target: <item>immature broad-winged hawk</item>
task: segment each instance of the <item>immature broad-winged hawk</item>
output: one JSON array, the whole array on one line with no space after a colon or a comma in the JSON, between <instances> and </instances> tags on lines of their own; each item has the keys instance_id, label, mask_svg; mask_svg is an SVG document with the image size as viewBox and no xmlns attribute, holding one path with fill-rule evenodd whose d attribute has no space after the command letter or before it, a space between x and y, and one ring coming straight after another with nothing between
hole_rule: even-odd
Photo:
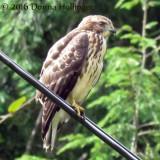
<instances>
[{"instance_id":1,"label":"immature broad-winged hawk","mask_svg":"<svg viewBox=\"0 0 160 160\"><path fill-rule=\"evenodd\" d=\"M94 87L98 80L101 74L103 66L103 59L106 52L107 45L106 42L111 32L116 33L111 20L103 16L96 15L94 16L89 16L84 18L77 28L73 30L64 37L58 41L53 45L49 51L46 59L41 70L40 81L51 90L57 94L65 100L75 108L79 116L82 114L85 118L84 112L84 108L80 107L87 96L90 90ZM64 123L68 121L70 116L58 106L44 95L41 92L37 91L36 95L36 99L40 101L43 106L42 129L42 136L44 143L44 148L47 149L51 146L51 149L53 149L55 141L56 133Z\"/></svg>"}]
</instances>

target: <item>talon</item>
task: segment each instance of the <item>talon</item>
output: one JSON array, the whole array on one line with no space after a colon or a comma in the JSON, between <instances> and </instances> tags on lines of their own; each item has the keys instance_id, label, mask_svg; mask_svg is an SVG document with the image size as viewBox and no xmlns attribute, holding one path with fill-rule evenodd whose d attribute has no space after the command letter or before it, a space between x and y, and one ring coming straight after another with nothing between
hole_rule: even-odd
<instances>
[{"instance_id":1,"label":"talon","mask_svg":"<svg viewBox=\"0 0 160 160\"><path fill-rule=\"evenodd\" d=\"M85 112L84 108L78 105L75 101L76 100L73 100L72 107L77 111L77 115L80 116L82 115L84 120L85 120Z\"/></svg>"}]
</instances>

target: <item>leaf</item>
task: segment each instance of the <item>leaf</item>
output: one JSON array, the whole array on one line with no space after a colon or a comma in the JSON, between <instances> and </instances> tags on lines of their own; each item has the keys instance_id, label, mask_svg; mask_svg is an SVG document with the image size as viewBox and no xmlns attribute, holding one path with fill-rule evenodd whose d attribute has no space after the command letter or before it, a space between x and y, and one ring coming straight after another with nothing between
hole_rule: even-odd
<instances>
[{"instance_id":1,"label":"leaf","mask_svg":"<svg viewBox=\"0 0 160 160\"><path fill-rule=\"evenodd\" d=\"M104 104L104 103L106 99L106 97L105 96L101 96L101 97L97 99L94 101L93 101L88 105L87 106L88 109L90 109L96 106L98 106Z\"/></svg>"},{"instance_id":2,"label":"leaf","mask_svg":"<svg viewBox=\"0 0 160 160\"><path fill-rule=\"evenodd\" d=\"M160 74L160 67L158 66L157 66L153 68L152 71L153 72L158 73L156 74Z\"/></svg>"},{"instance_id":3,"label":"leaf","mask_svg":"<svg viewBox=\"0 0 160 160\"><path fill-rule=\"evenodd\" d=\"M150 1L148 4L150 7L159 6L160 6L160 1Z\"/></svg>"},{"instance_id":4,"label":"leaf","mask_svg":"<svg viewBox=\"0 0 160 160\"><path fill-rule=\"evenodd\" d=\"M9 23L5 25L1 28L0 37L1 38L9 33L12 29L11 24Z\"/></svg>"},{"instance_id":5,"label":"leaf","mask_svg":"<svg viewBox=\"0 0 160 160\"><path fill-rule=\"evenodd\" d=\"M17 100L11 103L9 107L8 108L8 112L13 113L17 111L22 104L26 101L26 97L21 97L23 98L20 98Z\"/></svg>"},{"instance_id":6,"label":"leaf","mask_svg":"<svg viewBox=\"0 0 160 160\"><path fill-rule=\"evenodd\" d=\"M139 3L139 0L134 0L127 2L122 5L121 8L123 8L129 10L130 10L134 7Z\"/></svg>"},{"instance_id":7,"label":"leaf","mask_svg":"<svg viewBox=\"0 0 160 160\"><path fill-rule=\"evenodd\" d=\"M129 39L133 38L133 34L131 33L126 33L128 34L124 34L124 35L119 38L121 39Z\"/></svg>"},{"instance_id":8,"label":"leaf","mask_svg":"<svg viewBox=\"0 0 160 160\"><path fill-rule=\"evenodd\" d=\"M132 27L129 25L123 25L122 28L129 31L132 31Z\"/></svg>"},{"instance_id":9,"label":"leaf","mask_svg":"<svg viewBox=\"0 0 160 160\"><path fill-rule=\"evenodd\" d=\"M119 0L115 7L116 8L125 9L130 10L137 5L140 1L138 0L132 0L128 1L124 0Z\"/></svg>"},{"instance_id":10,"label":"leaf","mask_svg":"<svg viewBox=\"0 0 160 160\"><path fill-rule=\"evenodd\" d=\"M57 152L57 155L59 155L69 149L74 149L78 147L83 148L87 145L92 143L95 142L96 139L99 139L95 136L92 136L87 138L83 135L81 134L77 134L75 135L72 134L68 135L64 137L63 137L59 140L63 141L66 140L70 141Z\"/></svg>"},{"instance_id":11,"label":"leaf","mask_svg":"<svg viewBox=\"0 0 160 160\"><path fill-rule=\"evenodd\" d=\"M117 111L119 107L120 106L114 106L116 107L112 107L109 112L105 117L105 118L98 123L99 128L100 127L104 127L104 126L108 121L109 123L109 119L110 121L113 116L115 120L118 116L120 114L118 113L117 112Z\"/></svg>"},{"instance_id":12,"label":"leaf","mask_svg":"<svg viewBox=\"0 0 160 160\"><path fill-rule=\"evenodd\" d=\"M127 61L127 63L132 65L135 66L139 65L139 62L136 60L132 58L128 58Z\"/></svg>"},{"instance_id":13,"label":"leaf","mask_svg":"<svg viewBox=\"0 0 160 160\"><path fill-rule=\"evenodd\" d=\"M131 44L135 44L139 42L141 39L141 35L137 34L135 34L131 40Z\"/></svg>"},{"instance_id":14,"label":"leaf","mask_svg":"<svg viewBox=\"0 0 160 160\"><path fill-rule=\"evenodd\" d=\"M142 69L142 72L143 74L151 76L152 75L151 71L150 71L146 69Z\"/></svg>"},{"instance_id":15,"label":"leaf","mask_svg":"<svg viewBox=\"0 0 160 160\"><path fill-rule=\"evenodd\" d=\"M149 23L144 27L147 29L151 29L157 25L159 23L156 21L154 21Z\"/></svg>"},{"instance_id":16,"label":"leaf","mask_svg":"<svg viewBox=\"0 0 160 160\"><path fill-rule=\"evenodd\" d=\"M142 40L139 44L139 46L140 46L144 49L146 49L150 47L155 48L156 48L156 40L155 40L151 38L142 38Z\"/></svg>"},{"instance_id":17,"label":"leaf","mask_svg":"<svg viewBox=\"0 0 160 160\"><path fill-rule=\"evenodd\" d=\"M39 157L32 155L22 155L22 157L14 159L17 160L48 160L45 158Z\"/></svg>"},{"instance_id":18,"label":"leaf","mask_svg":"<svg viewBox=\"0 0 160 160\"><path fill-rule=\"evenodd\" d=\"M120 7L124 2L126 0L119 0L115 6L115 8L120 8Z\"/></svg>"}]
</instances>

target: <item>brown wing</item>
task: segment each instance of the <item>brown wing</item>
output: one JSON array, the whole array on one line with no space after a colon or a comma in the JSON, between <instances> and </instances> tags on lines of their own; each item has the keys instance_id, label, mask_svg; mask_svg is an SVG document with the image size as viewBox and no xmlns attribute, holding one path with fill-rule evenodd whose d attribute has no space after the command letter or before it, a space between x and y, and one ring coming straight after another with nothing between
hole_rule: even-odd
<instances>
[{"instance_id":1,"label":"brown wing","mask_svg":"<svg viewBox=\"0 0 160 160\"><path fill-rule=\"evenodd\" d=\"M79 75L80 75L86 56L88 52L89 41L88 36L86 33L80 33L77 35L71 40L67 44L62 50L56 58L56 59L51 57L55 57L55 53L53 53L58 51L57 47L52 47L54 50L50 53L48 55L43 67L40 80L46 86L57 94L64 99L66 99L69 94L72 90L76 83ZM59 107L38 91L37 92L36 98L41 101L43 105L43 109L42 128L42 138L44 139L45 135L48 130L50 123L56 112L59 111ZM55 44L56 46L61 47L61 42L63 46L65 44L60 40L59 42Z\"/></svg>"}]
</instances>

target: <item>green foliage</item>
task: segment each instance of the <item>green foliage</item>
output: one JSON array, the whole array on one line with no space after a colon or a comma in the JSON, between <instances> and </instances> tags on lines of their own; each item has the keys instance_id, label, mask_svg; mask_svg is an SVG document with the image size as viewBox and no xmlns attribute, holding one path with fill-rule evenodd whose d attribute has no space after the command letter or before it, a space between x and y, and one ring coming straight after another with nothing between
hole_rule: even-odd
<instances>
[{"instance_id":1,"label":"green foliage","mask_svg":"<svg viewBox=\"0 0 160 160\"><path fill-rule=\"evenodd\" d=\"M130 10L138 4L139 4L140 0L129 0L131 1L123 0L119 0L117 4L116 3L115 8L118 8Z\"/></svg>"},{"instance_id":2,"label":"green foliage","mask_svg":"<svg viewBox=\"0 0 160 160\"><path fill-rule=\"evenodd\" d=\"M160 6L160 1L158 0L153 0L155 1L150 0L148 3L149 6L151 7Z\"/></svg>"},{"instance_id":3,"label":"green foliage","mask_svg":"<svg viewBox=\"0 0 160 160\"><path fill-rule=\"evenodd\" d=\"M154 22L149 22L151 23L146 24L145 28L147 29L151 29L157 25L158 25L158 22L156 21L152 21Z\"/></svg>"},{"instance_id":4,"label":"green foliage","mask_svg":"<svg viewBox=\"0 0 160 160\"><path fill-rule=\"evenodd\" d=\"M112 20L114 25L118 29L116 37L111 36L108 42L108 49L105 58L104 68L98 85L92 89L84 105L86 108L86 115L107 132L127 147L135 151L138 156L145 160L160 159L160 113L160 97L160 39L159 8L160 4L159 0L114 0L106 3L106 0L96 2L92 1L82 2L86 5L91 5L95 8L90 11L81 13L71 10L34 10L12 10L9 7L7 11L0 10L0 25L1 29L0 34L1 50L8 54L15 61L22 67L38 78L42 64L50 47L68 31L76 26L83 17L92 14L99 14L107 16ZM0 128L0 159L7 160L23 160L27 159L44 160L60 159L71 160L79 159L96 160L116 160L123 159L120 155L78 123L73 121L65 125L63 130L59 132L60 138L52 152L45 152L42 148L42 142L39 128L33 143L29 155L25 155L26 148L40 108L40 104L31 103L30 105L14 114L13 118L5 121ZM14 112L28 99L35 95L35 89L33 87L4 65L0 64L0 68L2 72L0 76L0 118L3 119L5 114L9 112ZM50 0L44 1L37 0L36 2L32 0L25 1L26 4L35 3L42 5L57 5L61 3L68 5L74 0L62 1L54 1ZM13 4L25 3L21 0L17 1L7 0L7 2L3 0L0 4L4 3ZM142 16L145 8L147 8L147 22L142 27L144 20ZM136 146L133 147L133 138L136 138Z\"/></svg>"},{"instance_id":5,"label":"green foliage","mask_svg":"<svg viewBox=\"0 0 160 160\"><path fill-rule=\"evenodd\" d=\"M17 111L22 104L26 101L26 97L21 97L23 98L20 98L17 100L11 103L9 107L8 108L8 112L13 113Z\"/></svg>"},{"instance_id":6,"label":"green foliage","mask_svg":"<svg viewBox=\"0 0 160 160\"><path fill-rule=\"evenodd\" d=\"M17 160L48 160L46 158L36 157L38 156L26 155L22 155L22 157L14 159ZM53 160L54 160L54 159L53 158Z\"/></svg>"}]
</instances>

